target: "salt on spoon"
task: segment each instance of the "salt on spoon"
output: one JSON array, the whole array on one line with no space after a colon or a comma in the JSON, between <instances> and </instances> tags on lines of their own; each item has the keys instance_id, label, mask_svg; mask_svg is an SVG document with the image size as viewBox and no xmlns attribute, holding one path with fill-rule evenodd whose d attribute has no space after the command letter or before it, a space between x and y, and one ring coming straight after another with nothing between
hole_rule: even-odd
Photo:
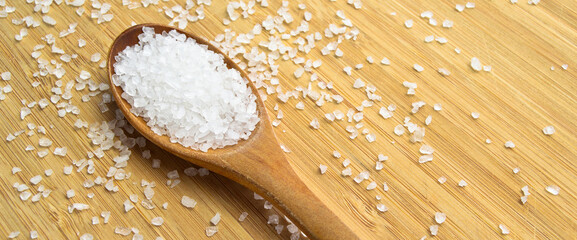
<instances>
[{"instance_id":1,"label":"salt on spoon","mask_svg":"<svg viewBox=\"0 0 577 240\"><path fill-rule=\"evenodd\" d=\"M168 136L155 134L142 117L138 117L131 112L132 106L122 97L123 91L122 87L114 85L113 78L115 71L114 66L117 54L130 46L139 44L139 35L143 33L143 27L152 27L155 33L169 32L173 30L195 40L197 44L206 45L207 49L223 56L224 61L228 68L236 69L244 79L249 79L246 74L234 62L206 40L189 33L182 32L174 28L155 24L141 24L129 28L120 34L113 43L108 55L108 75L111 82L111 91L117 104L131 125L146 138L160 147L186 160L229 178L247 187L267 199L286 215L308 236L312 239L357 239L361 238L352 229L340 220L337 213L328 208L304 183L294 171L286 159L274 134L265 107L255 86L248 80L248 86L256 97L255 101L259 121L256 125L247 139L239 140L236 144L214 149L208 149L204 152L172 142Z\"/></svg>"}]
</instances>

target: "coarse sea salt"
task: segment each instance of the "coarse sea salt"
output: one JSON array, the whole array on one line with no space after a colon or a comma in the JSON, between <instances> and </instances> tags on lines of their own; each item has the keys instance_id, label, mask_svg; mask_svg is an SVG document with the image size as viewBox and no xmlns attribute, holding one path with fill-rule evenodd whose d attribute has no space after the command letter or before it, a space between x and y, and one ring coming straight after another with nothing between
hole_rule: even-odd
<instances>
[{"instance_id":1,"label":"coarse sea salt","mask_svg":"<svg viewBox=\"0 0 577 240\"><path fill-rule=\"evenodd\" d=\"M115 85L123 88L122 97L132 105L131 112L137 116L142 117L156 134L169 136L171 141L193 149L204 151L237 144L240 140L248 138L259 121L257 110L256 97L241 74L236 69L229 69L225 63L223 56L210 50L183 34L173 31L156 35L153 28L144 27L137 45L127 47L115 57L113 81Z\"/></svg>"}]
</instances>

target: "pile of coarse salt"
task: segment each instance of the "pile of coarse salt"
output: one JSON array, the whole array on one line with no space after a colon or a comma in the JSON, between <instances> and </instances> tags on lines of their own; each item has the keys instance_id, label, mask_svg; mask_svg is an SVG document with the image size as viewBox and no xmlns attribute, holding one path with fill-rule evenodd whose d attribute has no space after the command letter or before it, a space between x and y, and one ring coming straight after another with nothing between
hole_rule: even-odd
<instances>
[{"instance_id":1,"label":"pile of coarse salt","mask_svg":"<svg viewBox=\"0 0 577 240\"><path fill-rule=\"evenodd\" d=\"M205 45L198 44L195 40L173 30L156 35L153 28L144 27L137 45L127 47L115 57L113 83L123 89L122 97L132 106L131 112L137 116L142 117L156 134L169 136L171 141L198 150L205 151L236 144L242 139L247 139L259 121L255 96L246 81L236 69L229 69L223 60L223 56L207 49Z\"/></svg>"}]
</instances>

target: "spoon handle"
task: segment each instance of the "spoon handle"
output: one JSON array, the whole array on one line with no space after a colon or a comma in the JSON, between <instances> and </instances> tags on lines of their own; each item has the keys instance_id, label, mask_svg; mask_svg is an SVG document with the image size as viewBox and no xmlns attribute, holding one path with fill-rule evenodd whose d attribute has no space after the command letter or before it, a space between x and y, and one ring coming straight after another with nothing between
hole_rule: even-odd
<instances>
[{"instance_id":1,"label":"spoon handle","mask_svg":"<svg viewBox=\"0 0 577 240\"><path fill-rule=\"evenodd\" d=\"M263 136L257 143L249 148L245 148L221 159L231 169L227 169L222 174L238 182L259 194L273 204L288 217L311 239L338 239L349 240L360 239L355 232L340 219L339 214L333 210L307 187L294 171L281 150L273 134Z\"/></svg>"}]
</instances>

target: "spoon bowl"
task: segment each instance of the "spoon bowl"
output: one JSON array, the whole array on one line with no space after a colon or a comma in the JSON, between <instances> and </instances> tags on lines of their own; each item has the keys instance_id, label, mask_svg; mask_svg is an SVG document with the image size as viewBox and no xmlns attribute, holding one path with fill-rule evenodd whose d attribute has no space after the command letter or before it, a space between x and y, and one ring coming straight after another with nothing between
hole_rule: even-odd
<instances>
[{"instance_id":1,"label":"spoon bowl","mask_svg":"<svg viewBox=\"0 0 577 240\"><path fill-rule=\"evenodd\" d=\"M359 239L350 227L343 223L339 215L331 209L314 194L298 176L294 171L281 150L267 115L266 108L257 90L243 70L229 58L207 40L171 27L155 24L141 24L129 28L120 34L113 43L108 54L108 75L110 82L112 94L118 106L132 126L147 139L165 150L181 158L238 182L265 198L287 216L308 236L313 239ZM208 49L223 56L228 68L239 70L242 77L248 80L248 84L257 98L256 103L260 120L247 140L240 140L237 144L217 149L210 149L205 152L192 149L170 141L169 137L155 134L141 117L137 117L130 111L131 105L121 97L123 90L111 82L114 73L115 56L127 47L135 45L139 42L138 35L142 33L142 27L152 27L156 33L168 32L174 30L196 40L198 44L207 45Z\"/></svg>"}]
</instances>

